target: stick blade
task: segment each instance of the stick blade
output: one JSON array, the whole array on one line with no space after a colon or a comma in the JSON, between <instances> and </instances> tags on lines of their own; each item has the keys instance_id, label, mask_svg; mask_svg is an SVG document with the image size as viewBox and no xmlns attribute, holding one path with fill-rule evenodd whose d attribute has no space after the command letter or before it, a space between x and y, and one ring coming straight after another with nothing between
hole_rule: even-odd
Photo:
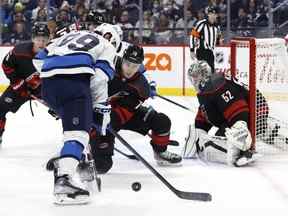
<instances>
[{"instance_id":1,"label":"stick blade","mask_svg":"<svg viewBox=\"0 0 288 216\"><path fill-rule=\"evenodd\" d=\"M196 192L191 192L179 191L179 189L176 193L176 195L180 198L189 200L202 201L212 201L212 195L208 193Z\"/></svg>"}]
</instances>

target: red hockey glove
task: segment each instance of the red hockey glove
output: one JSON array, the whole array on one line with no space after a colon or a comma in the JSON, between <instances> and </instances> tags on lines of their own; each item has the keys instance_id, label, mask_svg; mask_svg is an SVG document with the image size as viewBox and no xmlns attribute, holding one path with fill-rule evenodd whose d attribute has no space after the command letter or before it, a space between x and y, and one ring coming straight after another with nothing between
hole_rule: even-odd
<instances>
[{"instance_id":1,"label":"red hockey glove","mask_svg":"<svg viewBox=\"0 0 288 216\"><path fill-rule=\"evenodd\" d=\"M26 82L28 87L32 89L35 89L39 87L41 83L41 78L40 80L39 73L37 72L35 72L25 79L25 83Z\"/></svg>"}]
</instances>

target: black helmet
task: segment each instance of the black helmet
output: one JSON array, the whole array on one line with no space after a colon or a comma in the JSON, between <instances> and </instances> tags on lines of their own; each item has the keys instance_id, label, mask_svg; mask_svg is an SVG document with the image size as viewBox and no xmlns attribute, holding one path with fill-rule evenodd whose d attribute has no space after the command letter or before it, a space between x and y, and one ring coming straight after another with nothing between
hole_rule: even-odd
<instances>
[{"instance_id":1,"label":"black helmet","mask_svg":"<svg viewBox=\"0 0 288 216\"><path fill-rule=\"evenodd\" d=\"M135 45L131 45L124 51L123 58L124 59L130 62L137 64L142 64L144 60L144 51L142 47Z\"/></svg>"},{"instance_id":2,"label":"black helmet","mask_svg":"<svg viewBox=\"0 0 288 216\"><path fill-rule=\"evenodd\" d=\"M32 37L41 36L46 37L44 36L49 37L49 30L47 26L48 25L38 23L34 24L34 25L32 29Z\"/></svg>"},{"instance_id":3,"label":"black helmet","mask_svg":"<svg viewBox=\"0 0 288 216\"><path fill-rule=\"evenodd\" d=\"M213 6L208 6L206 9L206 14L211 13L217 13L218 11L217 7Z\"/></svg>"},{"instance_id":4,"label":"black helmet","mask_svg":"<svg viewBox=\"0 0 288 216\"><path fill-rule=\"evenodd\" d=\"M95 11L97 10L93 10L91 11L90 11L87 17L87 22L90 22L94 24L99 25L105 22L105 18L103 14L99 12Z\"/></svg>"}]
</instances>

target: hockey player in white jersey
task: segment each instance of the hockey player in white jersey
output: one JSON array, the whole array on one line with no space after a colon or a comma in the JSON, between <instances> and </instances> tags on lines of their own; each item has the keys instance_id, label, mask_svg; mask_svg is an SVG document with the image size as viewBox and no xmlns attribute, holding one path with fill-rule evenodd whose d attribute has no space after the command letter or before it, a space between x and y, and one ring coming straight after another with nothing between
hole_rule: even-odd
<instances>
[{"instance_id":1,"label":"hockey player in white jersey","mask_svg":"<svg viewBox=\"0 0 288 216\"><path fill-rule=\"evenodd\" d=\"M99 125L99 129L103 135L106 133L106 127L110 120L110 105L107 104L107 82L114 76L114 66L113 62L116 51L115 47L101 36L97 34L84 31L71 32L57 39L46 48L46 57L41 68L42 88L42 97L47 103L62 119L63 135L64 144L60 151L59 158L55 162L55 177L54 190L55 202L59 204L76 204L89 202L89 192L82 186L77 184L73 179L79 162L82 158L84 149L87 147L89 139L89 132L92 123ZM121 40L117 34L113 34L112 36L116 44Z\"/></svg>"}]
</instances>

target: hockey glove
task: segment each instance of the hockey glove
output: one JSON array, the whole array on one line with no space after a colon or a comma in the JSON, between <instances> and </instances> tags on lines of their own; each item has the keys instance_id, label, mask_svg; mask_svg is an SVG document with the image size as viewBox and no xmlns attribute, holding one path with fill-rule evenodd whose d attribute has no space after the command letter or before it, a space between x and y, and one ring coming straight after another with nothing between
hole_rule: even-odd
<instances>
[{"instance_id":1,"label":"hockey glove","mask_svg":"<svg viewBox=\"0 0 288 216\"><path fill-rule=\"evenodd\" d=\"M156 87L157 85L155 81L152 81L149 83L150 87L150 95L149 96L154 99L155 96L157 96L157 92Z\"/></svg>"},{"instance_id":2,"label":"hockey glove","mask_svg":"<svg viewBox=\"0 0 288 216\"><path fill-rule=\"evenodd\" d=\"M96 128L98 132L99 131L101 135L106 135L106 130L110 122L111 105L110 105L106 103L99 103L94 107L93 118L93 124Z\"/></svg>"},{"instance_id":3,"label":"hockey glove","mask_svg":"<svg viewBox=\"0 0 288 216\"><path fill-rule=\"evenodd\" d=\"M26 84L27 82L27 87L33 89L33 90L37 89L40 85L41 84L41 80L38 72L35 72L25 79Z\"/></svg>"},{"instance_id":4,"label":"hockey glove","mask_svg":"<svg viewBox=\"0 0 288 216\"><path fill-rule=\"evenodd\" d=\"M247 123L243 121L238 121L230 128L226 128L225 135L227 138L228 142L240 150L245 151L251 148L252 140L250 132L247 126Z\"/></svg>"},{"instance_id":5,"label":"hockey glove","mask_svg":"<svg viewBox=\"0 0 288 216\"><path fill-rule=\"evenodd\" d=\"M29 93L29 90L28 92L25 80L21 79L22 80L16 80L15 82L11 83L11 88L21 97L28 97Z\"/></svg>"}]
</instances>

